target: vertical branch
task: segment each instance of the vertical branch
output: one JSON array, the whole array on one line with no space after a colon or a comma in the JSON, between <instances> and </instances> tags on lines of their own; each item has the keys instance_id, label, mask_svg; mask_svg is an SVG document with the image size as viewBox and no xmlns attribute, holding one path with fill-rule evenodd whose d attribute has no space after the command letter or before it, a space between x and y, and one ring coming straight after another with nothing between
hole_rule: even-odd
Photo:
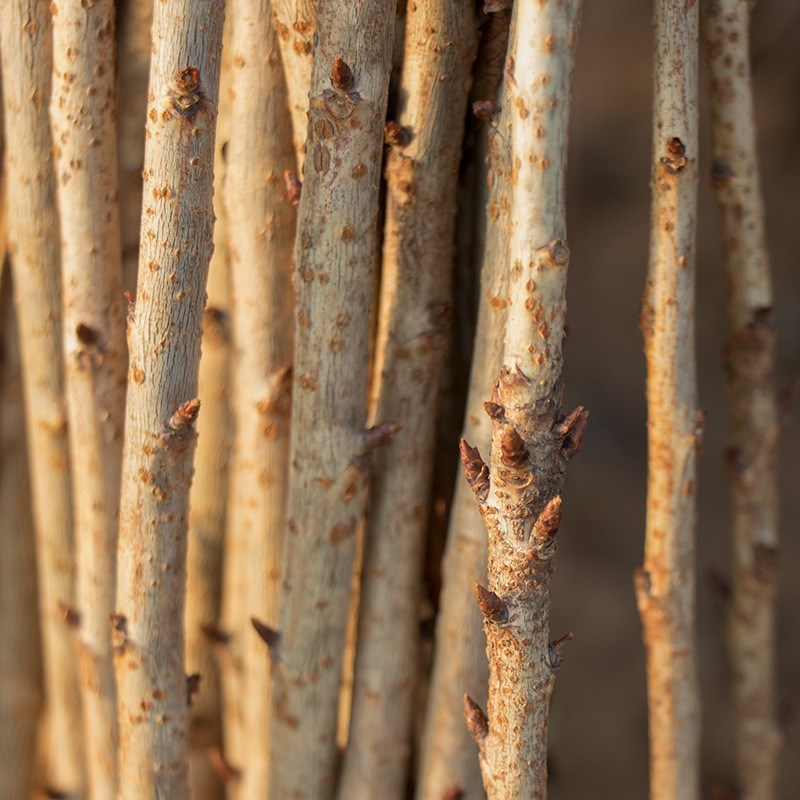
<instances>
[{"instance_id":1,"label":"vertical branch","mask_svg":"<svg viewBox=\"0 0 800 800\"><path fill-rule=\"evenodd\" d=\"M570 256L566 241L565 177L570 92L580 1L515 5L515 24L506 67L504 103L511 104L512 212L508 256L508 309L502 367L486 410L493 422L491 469L484 464L477 450L462 442L462 460L467 481L475 493L489 534L488 559L489 588L476 585L478 604L484 618L490 672L487 717L467 694L465 702L468 729L478 744L484 784L490 800L546 797L549 701L560 660L558 649L549 642L550 585L566 463L578 450L586 423L586 413L581 407L559 420L567 267Z\"/></svg>"},{"instance_id":2,"label":"vertical branch","mask_svg":"<svg viewBox=\"0 0 800 800\"><path fill-rule=\"evenodd\" d=\"M486 582L486 529L477 509L473 492L464 480L457 481L443 564L443 584L437 621L433 668L422 743L417 795L418 800L439 800L454 786L463 792L464 800L477 800L484 796L479 765L462 715L462 697L465 690L483 705L487 697L488 674L481 615L471 591L476 579ZM510 143L511 103L503 103L499 111L492 100L498 85L490 81L481 100L487 110L489 168L487 176L486 239L481 268L481 284L475 342L462 435L485 453L491 445L491 421L483 409L501 365L506 316L507 270L511 175ZM504 42L494 54L487 52L483 41L480 57L499 61L496 72L501 73L506 54L508 31L506 19Z\"/></svg>"},{"instance_id":3,"label":"vertical branch","mask_svg":"<svg viewBox=\"0 0 800 800\"><path fill-rule=\"evenodd\" d=\"M394 17L394 0L348 0L320 9L317 46L313 68L306 162L295 249L297 302L292 418L291 472L278 659L274 661L274 685L270 787L272 797L304 796L327 800L335 791L337 709L356 534L363 512L368 451L389 433L382 428L365 437L369 342L382 141L386 109Z\"/></svg>"},{"instance_id":4,"label":"vertical branch","mask_svg":"<svg viewBox=\"0 0 800 800\"><path fill-rule=\"evenodd\" d=\"M27 461L20 358L9 276L4 274L0 288L0 443L0 641L0 763L0 798L28 798L32 796L35 771L37 734L43 702L41 679L41 659L36 590L36 568ZM0 223L5 228L4 208ZM0 274L7 271L0 262ZM5 262L4 246L0 255Z\"/></svg>"},{"instance_id":5,"label":"vertical branch","mask_svg":"<svg viewBox=\"0 0 800 800\"><path fill-rule=\"evenodd\" d=\"M116 698L109 619L115 607L116 556L126 365L117 179L114 14L113 0L99 0L86 8L72 1L53 6L53 58L54 84L50 112L56 160L57 192L61 226L64 361L72 476L76 558L76 633L89 791L93 798L114 798L117 786L116 752L117 748Z\"/></svg>"},{"instance_id":6,"label":"vertical branch","mask_svg":"<svg viewBox=\"0 0 800 800\"><path fill-rule=\"evenodd\" d=\"M175 800L188 799L188 736L187 689L184 668L184 613L188 502L195 438L194 425L199 409L197 390L202 315L213 228L212 193L215 129L224 5L221 0L200 5L170 0L156 5L153 29L153 60L150 80L139 276L135 306L129 310L128 338L130 355L121 509L116 629L116 672L119 695L120 745L120 798L165 796Z\"/></svg>"},{"instance_id":7,"label":"vertical branch","mask_svg":"<svg viewBox=\"0 0 800 800\"><path fill-rule=\"evenodd\" d=\"M80 731L82 727L75 661L70 628L64 621L63 609L74 605L72 534L69 469L62 364L59 240L48 106L52 73L52 41L49 9L45 3L11 0L4 4L0 18L0 52L2 60L5 141L12 144L6 155L8 206L8 237L20 339L35 530L47 714L46 780L51 790L80 794L84 786Z\"/></svg>"},{"instance_id":8,"label":"vertical branch","mask_svg":"<svg viewBox=\"0 0 800 800\"><path fill-rule=\"evenodd\" d=\"M118 86L119 110L117 131L118 147L121 240L123 264L123 287L131 291L136 287L142 204L142 175L145 141L144 132L146 120L148 78L151 54L151 31L154 0L124 0L119 4L118 37Z\"/></svg>"},{"instance_id":9,"label":"vertical branch","mask_svg":"<svg viewBox=\"0 0 800 800\"><path fill-rule=\"evenodd\" d=\"M218 655L223 652L213 634L219 621L222 603L223 556L228 495L228 461L232 431L229 389L231 368L230 297L230 275L227 216L224 209L223 195L226 172L225 155L230 134L230 40L232 25L231 15L227 12L224 27L214 165L214 248L209 267L197 391L204 411L197 422L198 442L195 457L195 472L190 493L185 620L186 640L186 670L188 675L200 674L200 685L192 700L190 716L190 784L192 800L217 800L223 796L222 784L209 759L209 751L221 752L224 729Z\"/></svg>"},{"instance_id":10,"label":"vertical branch","mask_svg":"<svg viewBox=\"0 0 800 800\"><path fill-rule=\"evenodd\" d=\"M412 715L416 693L419 612L418 603L435 441L436 407L449 327L457 178L470 69L475 51L474 9L471 0L436 0L408 7L404 68L399 91L404 98L397 121L390 129L390 151L387 168L388 199L375 378L377 382L376 420L402 420L403 428L390 447L376 453L366 527L351 722L339 793L339 798L405 797Z\"/></svg>"},{"instance_id":11,"label":"vertical branch","mask_svg":"<svg viewBox=\"0 0 800 800\"><path fill-rule=\"evenodd\" d=\"M775 337L771 319L773 298L757 157L756 133L749 59L749 4L735 0L706 0L701 6L705 52L709 69L713 140L713 184L720 213L725 249L728 322L726 369L732 420L731 442L727 457L731 502L733 549L732 589L728 625L728 645L732 669L738 787L744 799L771 800L776 797L780 739L776 718L776 619L778 532L777 459L779 428L774 386Z\"/></svg>"},{"instance_id":12,"label":"vertical branch","mask_svg":"<svg viewBox=\"0 0 800 800\"><path fill-rule=\"evenodd\" d=\"M238 800L255 800L264 796L269 777L271 678L267 649L251 623L252 618L277 629L280 569L289 469L289 395L291 384L293 309L291 271L295 210L284 196L284 173L295 165L287 96L276 33L271 26L269 0L233 0L231 11L235 21L232 43L232 101L226 201L229 219L234 333L233 399L236 433L231 469L228 536L229 571L239 579L233 587L241 596L230 599L236 613L227 616L225 628L241 657L242 673L235 700L242 713L239 749L228 751L228 757L241 771Z\"/></svg>"},{"instance_id":13,"label":"vertical branch","mask_svg":"<svg viewBox=\"0 0 800 800\"><path fill-rule=\"evenodd\" d=\"M695 582L694 549L696 459L700 432L698 428L694 342L694 275L697 174L697 66L698 10L676 0L658 0L655 9L655 60L650 260L641 319L647 362L648 438L648 493L644 568L636 574L636 590L647 652L651 799L656 800L694 800L699 797L699 743L700 717L695 654Z\"/></svg>"},{"instance_id":14,"label":"vertical branch","mask_svg":"<svg viewBox=\"0 0 800 800\"><path fill-rule=\"evenodd\" d=\"M306 139L308 127L309 95L311 88L314 39L317 29L317 7L320 0L274 0L272 7L274 15L274 23L278 36L289 101L288 102L292 126L298 172L302 172L306 149Z\"/></svg>"}]
</instances>

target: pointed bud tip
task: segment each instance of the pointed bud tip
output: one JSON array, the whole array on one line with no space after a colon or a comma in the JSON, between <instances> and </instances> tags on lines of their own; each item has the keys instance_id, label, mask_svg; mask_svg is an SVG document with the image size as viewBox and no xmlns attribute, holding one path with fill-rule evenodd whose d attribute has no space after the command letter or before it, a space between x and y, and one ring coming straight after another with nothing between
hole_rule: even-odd
<instances>
[{"instance_id":1,"label":"pointed bud tip","mask_svg":"<svg viewBox=\"0 0 800 800\"><path fill-rule=\"evenodd\" d=\"M468 730L471 736L478 746L482 748L488 735L489 731L488 720L485 713L475 701L471 698L469 694L465 693L463 699L464 714Z\"/></svg>"},{"instance_id":2,"label":"pointed bud tip","mask_svg":"<svg viewBox=\"0 0 800 800\"><path fill-rule=\"evenodd\" d=\"M261 639L265 642L271 651L280 643L280 632L255 617L251 617L250 621L252 626Z\"/></svg>"},{"instance_id":3,"label":"pointed bud tip","mask_svg":"<svg viewBox=\"0 0 800 800\"><path fill-rule=\"evenodd\" d=\"M494 592L479 583L474 583L474 589L475 595L480 609L485 618L495 623L500 623L505 621L508 616L508 609L506 603Z\"/></svg>"},{"instance_id":4,"label":"pointed bud tip","mask_svg":"<svg viewBox=\"0 0 800 800\"><path fill-rule=\"evenodd\" d=\"M194 398L181 404L169 420L169 427L174 431L186 430L193 426L199 413L201 402L199 398Z\"/></svg>"},{"instance_id":5,"label":"pointed bud tip","mask_svg":"<svg viewBox=\"0 0 800 800\"><path fill-rule=\"evenodd\" d=\"M334 58L331 74L331 83L336 90L342 92L350 92L354 90L355 86L354 76L350 67L340 56Z\"/></svg>"}]
</instances>

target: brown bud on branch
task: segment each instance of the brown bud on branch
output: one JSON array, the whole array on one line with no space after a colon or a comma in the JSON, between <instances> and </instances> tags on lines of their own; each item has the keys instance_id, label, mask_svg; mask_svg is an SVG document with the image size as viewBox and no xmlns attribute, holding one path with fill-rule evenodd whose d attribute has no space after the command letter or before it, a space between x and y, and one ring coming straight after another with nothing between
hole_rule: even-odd
<instances>
[{"instance_id":1,"label":"brown bud on branch","mask_svg":"<svg viewBox=\"0 0 800 800\"><path fill-rule=\"evenodd\" d=\"M475 583L474 589L479 608L486 619L495 623L501 623L507 620L508 616L508 609L506 603L494 592L478 583Z\"/></svg>"},{"instance_id":2,"label":"brown bud on branch","mask_svg":"<svg viewBox=\"0 0 800 800\"><path fill-rule=\"evenodd\" d=\"M490 487L489 478L489 468L483 460L478 449L469 445L466 440L462 438L459 448L465 476L468 484L475 494L479 502L485 502Z\"/></svg>"},{"instance_id":3,"label":"brown bud on branch","mask_svg":"<svg viewBox=\"0 0 800 800\"><path fill-rule=\"evenodd\" d=\"M335 90L342 92L352 92L355 88L355 80L351 68L344 60L337 56L334 60L331 75L331 82Z\"/></svg>"},{"instance_id":4,"label":"brown bud on branch","mask_svg":"<svg viewBox=\"0 0 800 800\"><path fill-rule=\"evenodd\" d=\"M464 714L468 730L471 736L478 746L482 749L489 734L489 727L488 720L485 713L475 701L466 693L463 698Z\"/></svg>"}]
</instances>

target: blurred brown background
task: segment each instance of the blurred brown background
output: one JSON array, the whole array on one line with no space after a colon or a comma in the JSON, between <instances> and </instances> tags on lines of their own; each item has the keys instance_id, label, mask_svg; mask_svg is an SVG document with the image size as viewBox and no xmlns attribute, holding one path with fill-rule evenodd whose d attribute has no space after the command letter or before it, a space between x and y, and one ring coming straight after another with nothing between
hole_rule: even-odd
<instances>
[{"instance_id":1,"label":"blurred brown background","mask_svg":"<svg viewBox=\"0 0 800 800\"><path fill-rule=\"evenodd\" d=\"M578 44L569 171L569 235L572 251L569 303L570 332L566 350L566 407L584 403L592 415L581 455L569 466L554 595L553 637L574 631L556 686L552 720L552 800L639 800L647 796L647 754L645 657L632 586L632 573L642 560L646 478L644 360L637 318L647 263L651 89L650 4L632 0L586 1ZM729 425L721 359L724 335L724 286L717 212L710 190L710 132L705 101L701 117L701 187L699 209L697 325L700 403L708 415L700 468L697 558L700 672L703 704L703 796L713 797L714 788L732 782L731 723L720 601L707 576L710 569L727 575L729 559L727 500L722 460ZM797 201L800 174L800 7L788 0L760 1L753 11L752 51L769 244L774 268L779 359L778 387L800 375L800 208ZM799 461L800 415L795 408L787 422L782 450L782 525L779 693L787 722L782 774L782 799L800 798L800 726L791 717L791 706L800 696L800 628L794 615L800 600L800 543L795 535L800 508Z\"/></svg>"}]
</instances>

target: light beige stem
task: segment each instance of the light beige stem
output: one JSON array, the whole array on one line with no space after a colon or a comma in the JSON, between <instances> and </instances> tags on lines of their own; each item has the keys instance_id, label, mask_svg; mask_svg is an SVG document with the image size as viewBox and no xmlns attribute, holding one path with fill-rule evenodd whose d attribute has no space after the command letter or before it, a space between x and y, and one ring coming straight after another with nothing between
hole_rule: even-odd
<instances>
[{"instance_id":1,"label":"light beige stem","mask_svg":"<svg viewBox=\"0 0 800 800\"><path fill-rule=\"evenodd\" d=\"M294 153L286 90L277 39L270 20L270 8L268 0L233 0L231 11L235 20L232 44L232 100L226 200L229 222L232 275L234 348L233 393L236 434L231 470L227 556L231 573L239 577L234 587L239 595L231 600L238 615L225 620L225 629L241 658L242 672L237 701L242 715L241 749L227 755L241 772L237 795L240 800L263 799L269 778L271 679L267 649L250 622L252 618L277 629L281 555L289 472L289 402L293 333L293 296L291 273L296 211L284 196L284 173L294 168Z\"/></svg>"},{"instance_id":2,"label":"light beige stem","mask_svg":"<svg viewBox=\"0 0 800 800\"><path fill-rule=\"evenodd\" d=\"M38 580L47 707L46 782L49 789L80 798L84 788L80 701L71 631L64 621L64 610L74 606L74 589L70 487L61 344L61 309L59 243L51 137L48 112L52 72L52 35L49 6L45 3L22 0L5 0L0 11L0 51L2 62L8 205L8 238L19 330L36 537Z\"/></svg>"},{"instance_id":3,"label":"light beige stem","mask_svg":"<svg viewBox=\"0 0 800 800\"><path fill-rule=\"evenodd\" d=\"M730 491L733 547L732 589L727 630L733 685L737 787L742 800L772 800L776 799L780 737L776 717L776 618L778 536L777 455L779 424L774 388L775 340L771 316L773 298L758 165L749 50L749 4L740 0L705 0L701 5L704 45L709 72L713 141L713 182L724 236L728 319L728 340L725 362L733 428L727 458Z\"/></svg>"},{"instance_id":4,"label":"light beige stem","mask_svg":"<svg viewBox=\"0 0 800 800\"><path fill-rule=\"evenodd\" d=\"M153 59L150 81L139 275L135 305L129 311L128 339L130 354L120 527L116 631L116 670L119 698L120 744L120 799L188 800L188 713L184 629L188 503L194 449L201 328L213 228L212 193L215 130L224 3L220 0L201 5L168 0L156 5L153 29Z\"/></svg>"},{"instance_id":5,"label":"light beige stem","mask_svg":"<svg viewBox=\"0 0 800 800\"><path fill-rule=\"evenodd\" d=\"M697 77L698 9L677 0L657 0L655 8L655 55L650 260L641 318L647 362L648 438L648 494L644 568L636 574L636 591L647 651L651 800L697 800L699 793L700 712L697 681L695 642L695 489L697 452L700 434L697 409L694 332L694 276L698 141L697 136Z\"/></svg>"},{"instance_id":6,"label":"light beige stem","mask_svg":"<svg viewBox=\"0 0 800 800\"><path fill-rule=\"evenodd\" d=\"M483 707L488 691L488 671L481 613L474 603L473 582L486 583L487 557L486 529L475 503L474 495L465 480L457 480L442 568L442 591L436 629L433 670L427 705L416 796L418 800L442 800L448 790L460 790L464 800L479 800L485 796L478 759L463 719L462 699L465 691ZM492 114L488 136L489 167L487 176L488 200L485 206L486 241L481 259L481 284L474 349L462 436L483 452L490 452L492 425L483 408L501 366L507 306L507 271L511 176L510 143L511 103L505 103ZM498 72L502 73L507 47L500 47ZM495 94L496 84L488 85L489 96Z\"/></svg>"},{"instance_id":7,"label":"light beige stem","mask_svg":"<svg viewBox=\"0 0 800 800\"><path fill-rule=\"evenodd\" d=\"M320 8L317 49L313 69L308 146L295 249L297 298L290 484L279 645L273 661L274 686L270 785L273 798L301 797L328 800L334 796L336 775L336 720L357 528L362 518L369 450L393 432L391 427L365 433L371 304L373 295L379 184L394 20L394 0L345 0L335 6Z\"/></svg>"},{"instance_id":8,"label":"light beige stem","mask_svg":"<svg viewBox=\"0 0 800 800\"><path fill-rule=\"evenodd\" d=\"M118 144L121 238L123 263L123 287L131 292L135 289L139 256L139 241L142 205L142 173L144 158L148 79L151 55L151 31L154 0L125 0L119 3L118 37L119 49L117 71L119 105L117 134Z\"/></svg>"},{"instance_id":9,"label":"light beige stem","mask_svg":"<svg viewBox=\"0 0 800 800\"><path fill-rule=\"evenodd\" d=\"M421 589L440 378L449 332L457 178L470 69L475 52L474 8L470 0L436 0L409 6L400 92L402 100L387 166L388 196L375 378L377 385L376 420L402 420L403 428L390 447L376 453L366 527L350 732L339 790L340 800L381 797L387 800L405 798L413 712L417 696L419 607L417 602Z\"/></svg>"},{"instance_id":10,"label":"light beige stem","mask_svg":"<svg viewBox=\"0 0 800 800\"><path fill-rule=\"evenodd\" d=\"M189 505L189 534L187 560L187 589L185 615L187 675L200 675L198 691L193 695L190 716L190 783L192 800L220 800L224 795L224 788L209 756L222 753L223 715L218 657L221 652L216 633L221 611L223 559L228 493L229 454L232 431L229 389L231 370L230 275L227 216L224 209L223 194L226 174L225 155L230 134L230 52L231 14L227 12L224 26L214 167L214 249L209 268L206 308L204 312L198 387L203 412L197 423L198 439Z\"/></svg>"},{"instance_id":11,"label":"light beige stem","mask_svg":"<svg viewBox=\"0 0 800 800\"><path fill-rule=\"evenodd\" d=\"M477 603L483 612L490 672L487 716L467 694L464 705L469 729L479 747L482 776L489 800L546 797L549 702L560 660L558 645L549 643L550 588L561 508L561 493L567 461L577 452L586 424L586 413L581 407L560 419L562 354L566 308L565 294L569 252L566 242L565 184L570 90L580 6L579 0L516 4L502 100L511 106L512 207L508 257L508 309L502 367L486 410L493 422L491 465L489 470L477 450L462 441L462 456L466 477L477 497L488 531L488 588L476 584Z\"/></svg>"},{"instance_id":12,"label":"light beige stem","mask_svg":"<svg viewBox=\"0 0 800 800\"><path fill-rule=\"evenodd\" d=\"M34 786L37 734L43 703L41 676L41 657L36 590L36 567L26 447L21 370L15 315L13 311L10 280L5 274L0 289L0 438L0 643L0 764L0 798L31 798ZM5 214L3 209L0 223L4 228ZM5 262L4 246L0 255ZM8 271L0 265L0 274Z\"/></svg>"},{"instance_id":13,"label":"light beige stem","mask_svg":"<svg viewBox=\"0 0 800 800\"><path fill-rule=\"evenodd\" d=\"M311 87L314 40L317 29L317 7L320 0L273 0L272 6L274 18L274 24L277 31L289 100L289 109L292 125L297 167L298 172L302 172L305 157L308 126L309 98Z\"/></svg>"},{"instance_id":14,"label":"light beige stem","mask_svg":"<svg viewBox=\"0 0 800 800\"><path fill-rule=\"evenodd\" d=\"M117 786L116 750L117 746L116 694L109 619L115 608L116 558L126 374L125 314L123 306L117 174L114 9L113 0L97 0L87 8L77 0L64 0L53 5L54 83L50 112L56 159L57 193L61 227L64 361L72 474L76 559L76 613L75 622L89 796L95 800L113 800Z\"/></svg>"}]
</instances>

